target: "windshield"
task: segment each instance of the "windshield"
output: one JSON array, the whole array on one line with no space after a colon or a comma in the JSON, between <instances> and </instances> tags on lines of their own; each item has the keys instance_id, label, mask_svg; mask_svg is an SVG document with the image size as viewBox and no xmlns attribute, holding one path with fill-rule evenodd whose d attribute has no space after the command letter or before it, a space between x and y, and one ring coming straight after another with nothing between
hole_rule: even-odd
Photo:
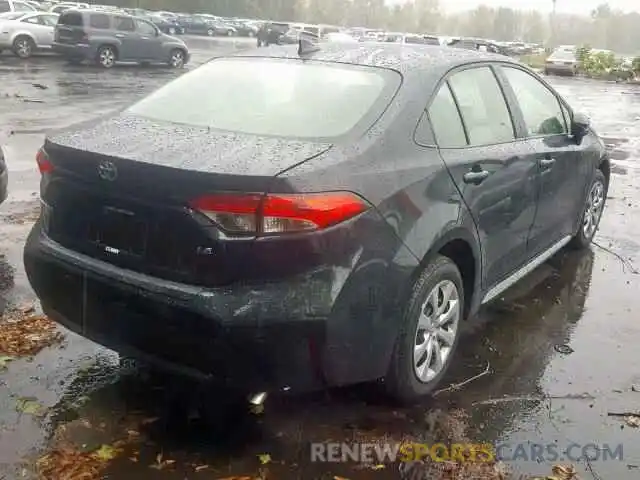
<instances>
[{"instance_id":1,"label":"windshield","mask_svg":"<svg viewBox=\"0 0 640 480\"><path fill-rule=\"evenodd\" d=\"M387 106L400 84L400 75L393 71L351 65L249 57L216 59L168 84L128 109L129 113L155 120L250 134L306 139L339 137L348 133L358 126L370 127Z\"/></svg>"}]
</instances>

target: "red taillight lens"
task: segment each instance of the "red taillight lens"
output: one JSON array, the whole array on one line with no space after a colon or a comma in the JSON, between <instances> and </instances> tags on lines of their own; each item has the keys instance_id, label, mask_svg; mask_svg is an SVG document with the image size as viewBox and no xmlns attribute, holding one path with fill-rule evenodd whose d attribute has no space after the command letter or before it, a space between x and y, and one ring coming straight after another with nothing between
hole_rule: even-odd
<instances>
[{"instance_id":1,"label":"red taillight lens","mask_svg":"<svg viewBox=\"0 0 640 480\"><path fill-rule=\"evenodd\" d=\"M367 210L368 206L361 198L348 192L329 192L325 193L301 194L273 194L265 196L257 194L227 194L203 196L189 203L192 208L201 212L228 232L238 234L253 234L262 233L267 234L290 233L323 229L347 220Z\"/></svg>"},{"instance_id":2,"label":"red taillight lens","mask_svg":"<svg viewBox=\"0 0 640 480\"><path fill-rule=\"evenodd\" d=\"M41 174L49 173L49 172L53 171L53 165L49 159L49 158L45 151L42 148L38 150L36 157L36 161L38 165L38 168Z\"/></svg>"}]
</instances>

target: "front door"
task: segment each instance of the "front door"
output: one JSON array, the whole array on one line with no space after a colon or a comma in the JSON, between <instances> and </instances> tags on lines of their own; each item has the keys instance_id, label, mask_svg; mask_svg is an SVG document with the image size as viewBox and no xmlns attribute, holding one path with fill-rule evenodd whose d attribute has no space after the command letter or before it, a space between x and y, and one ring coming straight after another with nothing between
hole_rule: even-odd
<instances>
[{"instance_id":1,"label":"front door","mask_svg":"<svg viewBox=\"0 0 640 480\"><path fill-rule=\"evenodd\" d=\"M158 36L156 27L146 21L139 19L135 19L136 28L136 32L139 36L140 42L140 49L144 59L152 61L160 61L167 60L168 56L162 51L162 39ZM163 58L165 55L167 58Z\"/></svg>"},{"instance_id":2,"label":"front door","mask_svg":"<svg viewBox=\"0 0 640 480\"><path fill-rule=\"evenodd\" d=\"M514 123L493 70L490 66L476 66L452 73L438 92L428 111L442 158L475 221L481 244L483 276L483 286L485 290L498 283L523 264L527 257L527 237L535 216L536 202L535 179L538 167L530 155L530 148L525 141L516 139Z\"/></svg>"},{"instance_id":3,"label":"front door","mask_svg":"<svg viewBox=\"0 0 640 480\"><path fill-rule=\"evenodd\" d=\"M131 17L115 17L115 36L118 41L118 59L124 61L136 61L144 57L143 55L144 49L139 35L136 30L134 19Z\"/></svg>"},{"instance_id":4,"label":"front door","mask_svg":"<svg viewBox=\"0 0 640 480\"><path fill-rule=\"evenodd\" d=\"M528 72L516 67L501 66L500 70L506 81L506 86L513 94L521 112L528 145L532 149L531 159L537 163L539 171L538 182L539 199L537 212L528 240L530 255L536 255L541 253L562 239L573 235L582 210L593 162L582 159L582 149L569 134L568 110L552 91L538 79Z\"/></svg>"}]
</instances>

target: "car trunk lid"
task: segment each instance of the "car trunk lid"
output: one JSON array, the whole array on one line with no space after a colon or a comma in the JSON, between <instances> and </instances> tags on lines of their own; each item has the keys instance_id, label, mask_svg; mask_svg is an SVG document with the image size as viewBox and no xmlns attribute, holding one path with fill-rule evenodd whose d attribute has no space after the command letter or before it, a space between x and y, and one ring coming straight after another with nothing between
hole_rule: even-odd
<instances>
[{"instance_id":1,"label":"car trunk lid","mask_svg":"<svg viewBox=\"0 0 640 480\"><path fill-rule=\"evenodd\" d=\"M210 131L154 122L132 117L118 117L91 123L71 133L62 132L48 137L44 148L53 168L43 181L42 196L47 212L47 233L55 240L69 248L116 265L169 280L208 286L221 285L253 277L252 268L251 237L231 239L202 216L188 207L188 203L201 195L234 192L266 193L277 173L326 152L332 145Z\"/></svg>"}]
</instances>

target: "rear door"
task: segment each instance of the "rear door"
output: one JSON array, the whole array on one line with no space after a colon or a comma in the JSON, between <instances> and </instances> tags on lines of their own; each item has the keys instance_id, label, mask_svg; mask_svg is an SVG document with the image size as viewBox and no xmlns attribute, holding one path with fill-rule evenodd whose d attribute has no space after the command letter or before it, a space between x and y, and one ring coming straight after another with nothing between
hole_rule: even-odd
<instances>
[{"instance_id":1,"label":"rear door","mask_svg":"<svg viewBox=\"0 0 640 480\"><path fill-rule=\"evenodd\" d=\"M69 10L61 13L55 31L54 38L56 42L75 45L81 41L85 34L84 16L78 11Z\"/></svg>"},{"instance_id":2,"label":"rear door","mask_svg":"<svg viewBox=\"0 0 640 480\"><path fill-rule=\"evenodd\" d=\"M30 25L30 30L34 35L38 48L46 48L50 47L53 41L55 20L51 14L41 14L28 17L20 21Z\"/></svg>"},{"instance_id":3,"label":"rear door","mask_svg":"<svg viewBox=\"0 0 640 480\"><path fill-rule=\"evenodd\" d=\"M527 257L527 238L534 219L536 204L535 178L537 174L537 166L525 141L516 138L516 131L510 110L497 80L493 67L485 65L462 68L450 74L442 85L429 108L428 112L440 154L475 221L481 243L483 276L483 286L486 290L498 283L523 264Z\"/></svg>"},{"instance_id":4,"label":"rear door","mask_svg":"<svg viewBox=\"0 0 640 480\"><path fill-rule=\"evenodd\" d=\"M539 205L528 241L532 255L539 254L564 237L572 235L583 204L586 193L585 189L592 173L592 162L582 159L582 149L569 135L568 110L560 98L534 75L516 66L506 66L499 67L506 82L506 87L514 97L514 105L521 111L528 144L532 151L531 159L537 163L540 174L538 178Z\"/></svg>"}]
</instances>

